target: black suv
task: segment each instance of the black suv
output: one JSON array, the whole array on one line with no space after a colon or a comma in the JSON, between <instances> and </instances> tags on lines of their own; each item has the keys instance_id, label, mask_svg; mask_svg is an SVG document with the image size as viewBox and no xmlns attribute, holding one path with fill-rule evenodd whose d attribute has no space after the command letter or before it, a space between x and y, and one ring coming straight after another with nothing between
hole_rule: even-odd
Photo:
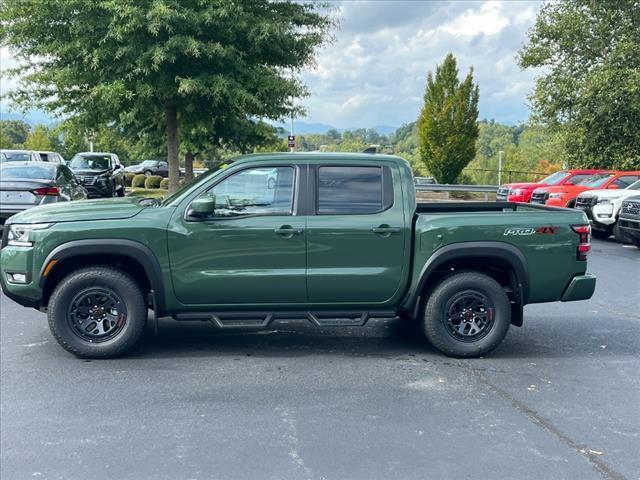
<instances>
[{"instance_id":1,"label":"black suv","mask_svg":"<svg viewBox=\"0 0 640 480\"><path fill-rule=\"evenodd\" d=\"M124 169L117 155L112 153L94 152L82 152L75 155L71 160L68 165L80 182L88 192L89 197L111 197L118 196L123 197L125 194L125 188Z\"/></svg>"},{"instance_id":2,"label":"black suv","mask_svg":"<svg viewBox=\"0 0 640 480\"><path fill-rule=\"evenodd\" d=\"M618 226L635 245L640 249L640 195L629 197L623 201L619 215L618 222Z\"/></svg>"}]
</instances>

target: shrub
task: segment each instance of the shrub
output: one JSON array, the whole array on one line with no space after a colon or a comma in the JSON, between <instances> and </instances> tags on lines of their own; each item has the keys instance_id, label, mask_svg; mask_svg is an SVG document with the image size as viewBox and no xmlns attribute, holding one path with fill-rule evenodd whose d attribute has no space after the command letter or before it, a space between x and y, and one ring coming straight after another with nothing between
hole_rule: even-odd
<instances>
[{"instance_id":1,"label":"shrub","mask_svg":"<svg viewBox=\"0 0 640 480\"><path fill-rule=\"evenodd\" d=\"M160 183L160 188L163 189L167 190L169 186L169 179L167 178L163 178Z\"/></svg>"},{"instance_id":2,"label":"shrub","mask_svg":"<svg viewBox=\"0 0 640 480\"><path fill-rule=\"evenodd\" d=\"M131 186L135 188L141 188L145 186L145 182L147 178L144 174L136 174L132 180L132 182Z\"/></svg>"},{"instance_id":3,"label":"shrub","mask_svg":"<svg viewBox=\"0 0 640 480\"><path fill-rule=\"evenodd\" d=\"M158 175L150 175L152 176L147 176L143 186L147 189L156 189L160 188L160 184L162 180L162 177Z\"/></svg>"},{"instance_id":4,"label":"shrub","mask_svg":"<svg viewBox=\"0 0 640 480\"><path fill-rule=\"evenodd\" d=\"M136 175L135 173L129 172L125 172L124 177L125 181L125 185L130 187L132 184L133 179Z\"/></svg>"}]
</instances>

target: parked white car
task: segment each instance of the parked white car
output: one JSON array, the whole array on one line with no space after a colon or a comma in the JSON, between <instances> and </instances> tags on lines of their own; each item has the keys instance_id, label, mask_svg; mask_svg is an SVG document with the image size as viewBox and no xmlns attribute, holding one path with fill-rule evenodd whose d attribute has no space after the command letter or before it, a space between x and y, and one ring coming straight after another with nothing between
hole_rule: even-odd
<instances>
[{"instance_id":1,"label":"parked white car","mask_svg":"<svg viewBox=\"0 0 640 480\"><path fill-rule=\"evenodd\" d=\"M627 236L620 231L617 224L619 215L623 200L629 197L636 195L640 192L640 179L624 189L612 189L592 190L582 193L577 197L575 207L584 211L589 219L592 227L592 235L596 238L605 239L614 234L617 240L624 243L629 243Z\"/></svg>"}]
</instances>

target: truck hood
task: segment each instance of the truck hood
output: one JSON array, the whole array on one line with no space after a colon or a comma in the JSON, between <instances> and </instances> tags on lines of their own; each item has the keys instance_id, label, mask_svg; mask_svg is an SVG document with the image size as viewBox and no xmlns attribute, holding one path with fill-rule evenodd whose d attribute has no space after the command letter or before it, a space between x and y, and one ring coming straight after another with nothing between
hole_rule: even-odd
<instances>
[{"instance_id":1,"label":"truck hood","mask_svg":"<svg viewBox=\"0 0 640 480\"><path fill-rule=\"evenodd\" d=\"M579 196L584 197L593 197L613 199L620 198L625 198L640 194L638 190L616 189L601 189L599 190L592 190L584 192Z\"/></svg>"},{"instance_id":2,"label":"truck hood","mask_svg":"<svg viewBox=\"0 0 640 480\"><path fill-rule=\"evenodd\" d=\"M592 189L584 186L565 184L566 185L552 186L537 188L536 191L547 192L551 193L560 192L564 192L576 195L580 193Z\"/></svg>"},{"instance_id":3,"label":"truck hood","mask_svg":"<svg viewBox=\"0 0 640 480\"><path fill-rule=\"evenodd\" d=\"M145 208L139 203L143 200L139 197L131 197L129 198L122 198L87 200L68 202L63 202L42 206L35 207L13 216L8 222L13 224L24 223L28 224L35 223L50 223L100 220L123 219L133 217Z\"/></svg>"},{"instance_id":4,"label":"truck hood","mask_svg":"<svg viewBox=\"0 0 640 480\"><path fill-rule=\"evenodd\" d=\"M511 184L507 184L503 185L503 187L507 187L511 189L521 189L525 190L534 189L538 187L542 187L546 185L547 184L533 183L509 183Z\"/></svg>"}]
</instances>

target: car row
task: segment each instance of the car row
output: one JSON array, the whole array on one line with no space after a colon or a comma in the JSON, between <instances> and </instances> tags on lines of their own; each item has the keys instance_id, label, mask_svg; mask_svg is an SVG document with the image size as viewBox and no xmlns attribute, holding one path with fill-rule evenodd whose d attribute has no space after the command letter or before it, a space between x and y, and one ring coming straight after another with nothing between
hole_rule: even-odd
<instances>
[{"instance_id":1,"label":"car row","mask_svg":"<svg viewBox=\"0 0 640 480\"><path fill-rule=\"evenodd\" d=\"M496 197L497 201L521 202L559 207L576 208L584 211L591 223L594 237L603 239L614 235L621 243L632 243L632 238L626 231L620 228L619 219L624 200L640 193L640 171L575 170L564 170L553 174L536 183L505 184L500 187Z\"/></svg>"}]
</instances>

